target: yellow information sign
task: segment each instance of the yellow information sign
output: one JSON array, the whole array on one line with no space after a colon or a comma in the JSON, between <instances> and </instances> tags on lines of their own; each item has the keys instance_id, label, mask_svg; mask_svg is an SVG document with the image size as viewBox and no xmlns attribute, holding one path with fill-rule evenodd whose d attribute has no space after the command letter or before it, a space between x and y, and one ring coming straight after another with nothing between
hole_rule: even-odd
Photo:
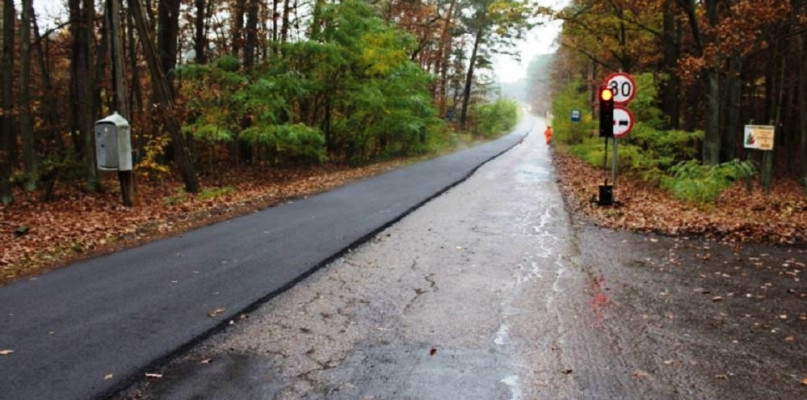
<instances>
[{"instance_id":1,"label":"yellow information sign","mask_svg":"<svg viewBox=\"0 0 807 400\"><path fill-rule=\"evenodd\" d=\"M764 150L773 150L774 144L774 135L775 131L774 126L766 125L745 125L744 130L744 147L749 149Z\"/></svg>"}]
</instances>

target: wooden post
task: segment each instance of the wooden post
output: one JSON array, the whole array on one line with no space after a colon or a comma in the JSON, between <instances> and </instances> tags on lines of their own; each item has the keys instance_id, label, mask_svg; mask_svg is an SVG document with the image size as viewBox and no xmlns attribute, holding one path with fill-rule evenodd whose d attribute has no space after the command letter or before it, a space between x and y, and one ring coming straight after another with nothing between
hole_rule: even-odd
<instances>
[{"instance_id":1,"label":"wooden post","mask_svg":"<svg viewBox=\"0 0 807 400\"><path fill-rule=\"evenodd\" d=\"M111 55L113 70L113 83L115 95L115 101L118 114L129 121L130 115L129 108L126 101L127 97L127 93L124 78L124 56L122 42L122 34L120 20L120 13L121 7L120 0L107 0L106 13L110 30L109 34L111 45ZM121 189L123 206L132 207L136 205L136 191L134 175L132 170L124 171L118 170L118 176ZM131 120L130 122L130 133L131 131Z\"/></svg>"},{"instance_id":2,"label":"wooden post","mask_svg":"<svg viewBox=\"0 0 807 400\"><path fill-rule=\"evenodd\" d=\"M761 177L761 181L765 195L770 194L771 188L773 170L774 158L774 149L770 150L762 150ZM771 125L775 126L774 122L771 120Z\"/></svg>"}]
</instances>

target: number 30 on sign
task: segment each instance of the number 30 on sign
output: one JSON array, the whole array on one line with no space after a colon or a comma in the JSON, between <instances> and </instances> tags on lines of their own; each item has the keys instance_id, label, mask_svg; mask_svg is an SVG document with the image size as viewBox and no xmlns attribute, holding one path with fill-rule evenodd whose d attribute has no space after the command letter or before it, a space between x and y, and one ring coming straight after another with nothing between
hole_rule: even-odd
<instances>
[{"instance_id":1,"label":"number 30 on sign","mask_svg":"<svg viewBox=\"0 0 807 400\"><path fill-rule=\"evenodd\" d=\"M614 96L614 103L624 105L630 102L634 97L636 93L636 84L634 80L630 75L623 73L615 73L606 78L606 86L612 89Z\"/></svg>"}]
</instances>

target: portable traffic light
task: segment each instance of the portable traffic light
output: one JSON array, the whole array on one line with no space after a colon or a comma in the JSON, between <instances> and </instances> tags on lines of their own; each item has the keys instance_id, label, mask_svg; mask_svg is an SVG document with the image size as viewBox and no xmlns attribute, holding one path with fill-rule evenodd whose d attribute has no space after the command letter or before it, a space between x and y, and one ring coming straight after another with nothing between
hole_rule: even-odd
<instances>
[{"instance_id":1,"label":"portable traffic light","mask_svg":"<svg viewBox=\"0 0 807 400\"><path fill-rule=\"evenodd\" d=\"M611 88L604 85L599 88L598 95L600 111L600 132L599 136L608 138L613 136L613 129L614 121L613 117L614 109L614 94Z\"/></svg>"}]
</instances>

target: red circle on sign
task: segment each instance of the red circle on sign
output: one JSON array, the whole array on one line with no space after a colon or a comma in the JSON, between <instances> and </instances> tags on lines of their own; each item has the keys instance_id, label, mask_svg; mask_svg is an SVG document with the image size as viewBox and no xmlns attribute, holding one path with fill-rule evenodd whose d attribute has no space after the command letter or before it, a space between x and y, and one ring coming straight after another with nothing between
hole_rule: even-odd
<instances>
[{"instance_id":1,"label":"red circle on sign","mask_svg":"<svg viewBox=\"0 0 807 400\"><path fill-rule=\"evenodd\" d=\"M637 89L635 81L631 75L619 72L621 73L613 73L607 77L604 84L614 91L614 102L617 104L627 104L635 97Z\"/></svg>"},{"instance_id":2,"label":"red circle on sign","mask_svg":"<svg viewBox=\"0 0 807 400\"><path fill-rule=\"evenodd\" d=\"M620 139L627 136L634 126L634 117L630 110L621 105L614 105L614 127L613 132L614 138Z\"/></svg>"}]
</instances>

